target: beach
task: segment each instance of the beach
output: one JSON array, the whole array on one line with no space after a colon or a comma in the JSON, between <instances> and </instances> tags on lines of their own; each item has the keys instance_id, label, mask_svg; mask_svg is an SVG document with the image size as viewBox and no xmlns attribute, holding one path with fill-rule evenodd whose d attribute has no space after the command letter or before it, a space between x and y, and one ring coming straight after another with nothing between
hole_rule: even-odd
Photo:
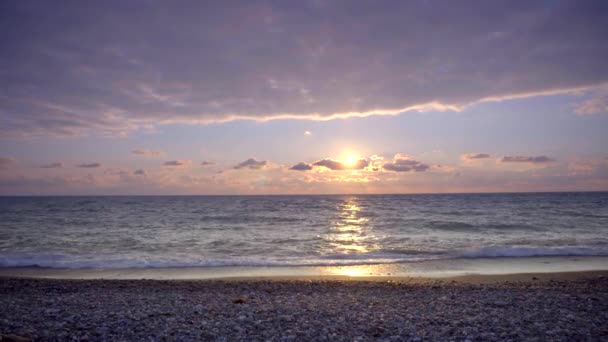
<instances>
[{"instance_id":1,"label":"beach","mask_svg":"<svg viewBox=\"0 0 608 342\"><path fill-rule=\"evenodd\" d=\"M528 194L335 195L317 196L37 197L0 197L0 333L6 341L54 341L77 340L104 341L592 341L608 340L608 193L534 193Z\"/></svg>"},{"instance_id":2,"label":"beach","mask_svg":"<svg viewBox=\"0 0 608 342\"><path fill-rule=\"evenodd\" d=\"M608 271L584 272L465 276L437 278L405 277L350 277L346 276L229 278L217 280L117 280L99 279L87 280L2 277L0 283L0 335L37 340L150 340L187 341L210 340L228 341L241 340L299 341L303 340L384 341L426 341L430 340L477 341L543 341L604 340L608 338Z\"/></svg>"}]
</instances>

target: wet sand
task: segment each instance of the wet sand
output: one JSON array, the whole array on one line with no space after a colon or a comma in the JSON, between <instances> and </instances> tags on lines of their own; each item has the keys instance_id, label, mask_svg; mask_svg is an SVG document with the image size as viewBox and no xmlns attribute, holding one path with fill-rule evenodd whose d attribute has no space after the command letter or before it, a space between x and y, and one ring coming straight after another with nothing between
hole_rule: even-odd
<instances>
[{"instance_id":1,"label":"wet sand","mask_svg":"<svg viewBox=\"0 0 608 342\"><path fill-rule=\"evenodd\" d=\"M351 277L345 276L232 278L219 280L74 280L58 279L0 278L0 334L43 340L227 340L319 341L328 340L366 340L399 341L448 340L463 341L522 340L539 341L608 340L608 271L496 275L474 275L439 278L407 277Z\"/></svg>"},{"instance_id":2,"label":"wet sand","mask_svg":"<svg viewBox=\"0 0 608 342\"><path fill-rule=\"evenodd\" d=\"M552 256L548 257L486 258L443 259L404 263L331 266L239 266L217 267L177 267L167 268L73 269L44 268L40 267L20 267L0 268L0 276L9 277L24 277L70 279L118 279L133 280L138 279L179 280L272 277L338 277L342 276L370 278L374 277L392 277L441 278L474 274L491 275L509 275L524 273L551 273L608 270L608 256Z\"/></svg>"}]
</instances>

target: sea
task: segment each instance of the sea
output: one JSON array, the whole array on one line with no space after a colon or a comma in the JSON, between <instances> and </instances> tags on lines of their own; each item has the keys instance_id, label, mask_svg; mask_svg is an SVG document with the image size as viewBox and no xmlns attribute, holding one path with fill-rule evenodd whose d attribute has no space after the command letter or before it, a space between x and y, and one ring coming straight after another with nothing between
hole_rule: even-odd
<instances>
[{"instance_id":1,"label":"sea","mask_svg":"<svg viewBox=\"0 0 608 342\"><path fill-rule=\"evenodd\" d=\"M141 271L181 270L194 277L289 274L404 275L425 271L464 272L509 270L511 266L537 265L540 270L608 269L608 192L573 192L564 193L421 194L407 195L192 196L0 197L0 268L5 272L29 270L57 275L70 270L71 274L150 275Z\"/></svg>"}]
</instances>

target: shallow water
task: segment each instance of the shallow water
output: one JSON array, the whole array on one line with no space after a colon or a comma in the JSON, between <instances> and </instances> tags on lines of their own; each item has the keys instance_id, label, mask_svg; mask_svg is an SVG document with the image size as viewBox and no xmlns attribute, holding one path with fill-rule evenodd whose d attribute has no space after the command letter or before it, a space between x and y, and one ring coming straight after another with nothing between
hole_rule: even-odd
<instances>
[{"instance_id":1,"label":"shallow water","mask_svg":"<svg viewBox=\"0 0 608 342\"><path fill-rule=\"evenodd\" d=\"M468 258L548 256L608 256L608 193L473 194L433 195L271 196L102 197L0 197L0 267L35 266L57 268L129 268L235 266L329 266L387 264L404 264L428 260L450 260Z\"/></svg>"}]
</instances>

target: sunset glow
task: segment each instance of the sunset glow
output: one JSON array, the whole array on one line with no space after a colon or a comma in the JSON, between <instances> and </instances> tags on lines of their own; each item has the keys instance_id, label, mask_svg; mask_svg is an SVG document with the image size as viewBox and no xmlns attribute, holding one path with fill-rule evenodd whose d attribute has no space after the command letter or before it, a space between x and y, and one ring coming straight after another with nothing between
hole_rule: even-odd
<instances>
[{"instance_id":1,"label":"sunset glow","mask_svg":"<svg viewBox=\"0 0 608 342\"><path fill-rule=\"evenodd\" d=\"M525 5L477 3L474 12L451 3L401 2L378 4L373 10L356 2L241 3L233 4L198 2L181 5L142 2L125 7L109 3L59 5L46 2L30 4L16 1L6 6L1 15L14 28L7 30L0 69L4 79L0 107L0 195L43 195L284 194L482 192L608 190L608 81L605 6L573 1L531 1Z\"/></svg>"}]
</instances>

